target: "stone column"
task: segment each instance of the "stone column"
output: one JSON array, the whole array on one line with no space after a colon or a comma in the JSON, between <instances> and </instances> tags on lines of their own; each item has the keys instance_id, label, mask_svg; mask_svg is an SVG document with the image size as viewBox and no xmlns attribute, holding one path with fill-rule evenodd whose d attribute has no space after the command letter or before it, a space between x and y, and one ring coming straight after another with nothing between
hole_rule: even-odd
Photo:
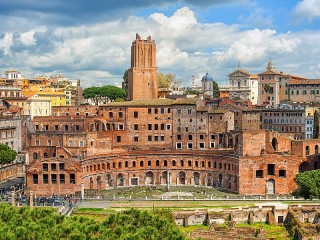
<instances>
[{"instance_id":1,"label":"stone column","mask_svg":"<svg viewBox=\"0 0 320 240\"><path fill-rule=\"evenodd\" d=\"M84 199L84 184L85 183L81 182L81 199Z\"/></svg>"},{"instance_id":2,"label":"stone column","mask_svg":"<svg viewBox=\"0 0 320 240\"><path fill-rule=\"evenodd\" d=\"M33 208L33 193L31 190L29 195L30 203L30 208Z\"/></svg>"},{"instance_id":3,"label":"stone column","mask_svg":"<svg viewBox=\"0 0 320 240\"><path fill-rule=\"evenodd\" d=\"M15 193L13 190L11 193L11 202L12 206L15 206Z\"/></svg>"},{"instance_id":4,"label":"stone column","mask_svg":"<svg viewBox=\"0 0 320 240\"><path fill-rule=\"evenodd\" d=\"M168 169L167 171L167 188L168 192L170 188L170 174Z\"/></svg>"}]
</instances>

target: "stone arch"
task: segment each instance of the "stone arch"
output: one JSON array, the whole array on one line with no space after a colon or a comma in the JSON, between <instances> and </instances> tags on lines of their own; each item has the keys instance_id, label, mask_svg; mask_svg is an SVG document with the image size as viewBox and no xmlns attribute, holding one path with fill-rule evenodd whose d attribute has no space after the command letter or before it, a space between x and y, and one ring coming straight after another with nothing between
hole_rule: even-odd
<instances>
[{"instance_id":1,"label":"stone arch","mask_svg":"<svg viewBox=\"0 0 320 240\"><path fill-rule=\"evenodd\" d=\"M299 166L299 173L309 170L309 163L305 161L306 162L302 162Z\"/></svg>"},{"instance_id":2,"label":"stone arch","mask_svg":"<svg viewBox=\"0 0 320 240\"><path fill-rule=\"evenodd\" d=\"M106 183L107 187L112 187L112 178L111 174L107 173L109 174L106 174Z\"/></svg>"},{"instance_id":3,"label":"stone arch","mask_svg":"<svg viewBox=\"0 0 320 240\"><path fill-rule=\"evenodd\" d=\"M162 185L163 184L167 184L167 179L168 181L167 176L168 178L168 173L169 172L166 171L162 172L160 181Z\"/></svg>"},{"instance_id":4,"label":"stone arch","mask_svg":"<svg viewBox=\"0 0 320 240\"><path fill-rule=\"evenodd\" d=\"M193 176L194 180L194 185L200 185L200 173L198 172L194 172Z\"/></svg>"},{"instance_id":5,"label":"stone arch","mask_svg":"<svg viewBox=\"0 0 320 240\"><path fill-rule=\"evenodd\" d=\"M267 194L275 194L275 181L274 179L270 179L266 182Z\"/></svg>"},{"instance_id":6,"label":"stone arch","mask_svg":"<svg viewBox=\"0 0 320 240\"><path fill-rule=\"evenodd\" d=\"M93 178L91 176L89 180L90 182L90 190L94 189L93 188Z\"/></svg>"},{"instance_id":7,"label":"stone arch","mask_svg":"<svg viewBox=\"0 0 320 240\"><path fill-rule=\"evenodd\" d=\"M124 182L125 178L124 180L124 175L121 173L120 172L117 176L117 186L124 186Z\"/></svg>"},{"instance_id":8,"label":"stone arch","mask_svg":"<svg viewBox=\"0 0 320 240\"><path fill-rule=\"evenodd\" d=\"M97 182L97 189L100 190L101 190L101 188L102 180L100 175L98 175L96 180Z\"/></svg>"},{"instance_id":9,"label":"stone arch","mask_svg":"<svg viewBox=\"0 0 320 240\"><path fill-rule=\"evenodd\" d=\"M278 141L275 137L274 139L273 137L272 142L273 151L278 151Z\"/></svg>"},{"instance_id":10,"label":"stone arch","mask_svg":"<svg viewBox=\"0 0 320 240\"><path fill-rule=\"evenodd\" d=\"M186 173L182 171L180 173L179 171L178 178L178 184L182 184L182 185L186 184Z\"/></svg>"},{"instance_id":11,"label":"stone arch","mask_svg":"<svg viewBox=\"0 0 320 240\"><path fill-rule=\"evenodd\" d=\"M146 172L146 177L145 175L146 178L145 183L146 185L150 185L154 184L154 175L151 171L147 171L149 172Z\"/></svg>"},{"instance_id":12,"label":"stone arch","mask_svg":"<svg viewBox=\"0 0 320 240\"><path fill-rule=\"evenodd\" d=\"M207 186L213 186L213 177L212 173L208 173L207 176Z\"/></svg>"}]
</instances>

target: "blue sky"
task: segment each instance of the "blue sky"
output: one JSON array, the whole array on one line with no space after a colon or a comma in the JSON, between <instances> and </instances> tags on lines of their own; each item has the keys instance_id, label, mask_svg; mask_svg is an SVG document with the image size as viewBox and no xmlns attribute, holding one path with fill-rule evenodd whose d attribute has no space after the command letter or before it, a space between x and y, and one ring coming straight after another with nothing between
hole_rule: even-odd
<instances>
[{"instance_id":1,"label":"blue sky","mask_svg":"<svg viewBox=\"0 0 320 240\"><path fill-rule=\"evenodd\" d=\"M137 32L144 39L150 35L157 43L157 65L161 73L173 73L188 87L191 83L191 76L194 74L198 83L207 70L219 84L227 84L227 76L240 62L242 67L253 73L263 72L270 57L278 71L320 79L320 28L320 0L210 0L165 0L161 1L143 0L102 1L96 0L54 0L0 0L0 70L17 69L26 77L30 78L39 75L54 76L60 73L68 78L81 80L83 87L95 85L118 84L122 81L122 76L125 70L130 67L130 46Z\"/></svg>"}]
</instances>

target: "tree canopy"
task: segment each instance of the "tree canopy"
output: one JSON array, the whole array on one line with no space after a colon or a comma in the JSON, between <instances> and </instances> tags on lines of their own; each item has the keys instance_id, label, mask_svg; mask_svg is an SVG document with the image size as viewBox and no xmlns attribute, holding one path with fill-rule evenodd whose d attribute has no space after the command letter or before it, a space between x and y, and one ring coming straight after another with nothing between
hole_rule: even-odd
<instances>
[{"instance_id":1,"label":"tree canopy","mask_svg":"<svg viewBox=\"0 0 320 240\"><path fill-rule=\"evenodd\" d=\"M97 106L100 102L104 103L116 101L116 100L124 98L126 94L124 90L115 86L107 85L108 86L96 87L95 86L84 89L83 93L83 97L86 99L92 99Z\"/></svg>"},{"instance_id":2,"label":"tree canopy","mask_svg":"<svg viewBox=\"0 0 320 240\"><path fill-rule=\"evenodd\" d=\"M199 95L200 93L198 90L194 89L187 89L185 93L189 95Z\"/></svg>"},{"instance_id":3,"label":"tree canopy","mask_svg":"<svg viewBox=\"0 0 320 240\"><path fill-rule=\"evenodd\" d=\"M171 88L174 83L176 82L176 78L175 74L170 73L166 74L162 73L159 73L158 76L158 87L161 88Z\"/></svg>"},{"instance_id":4,"label":"tree canopy","mask_svg":"<svg viewBox=\"0 0 320 240\"><path fill-rule=\"evenodd\" d=\"M218 85L214 80L213 82L213 87L212 85L213 89L213 97L218 98L220 97L220 90Z\"/></svg>"},{"instance_id":5,"label":"tree canopy","mask_svg":"<svg viewBox=\"0 0 320 240\"><path fill-rule=\"evenodd\" d=\"M293 193L293 195L307 199L318 198L319 200L320 196L320 169L317 170L307 171L297 174L295 180L298 186L298 187Z\"/></svg>"},{"instance_id":6,"label":"tree canopy","mask_svg":"<svg viewBox=\"0 0 320 240\"><path fill-rule=\"evenodd\" d=\"M15 239L19 240L44 239L78 239L82 240L93 239L101 239L112 240L116 239L125 240L131 239L140 240L182 240L184 237L176 226L174 222L172 213L164 210L160 211L141 211L133 209L109 214L103 222L99 222L91 218L75 216L67 217L58 214L55 209L43 207L39 208L19 207L21 208L14 207L7 204L0 204L0 239Z\"/></svg>"},{"instance_id":7,"label":"tree canopy","mask_svg":"<svg viewBox=\"0 0 320 240\"><path fill-rule=\"evenodd\" d=\"M17 155L17 152L13 150L8 146L0 143L0 164L7 164L12 162L16 159Z\"/></svg>"}]
</instances>

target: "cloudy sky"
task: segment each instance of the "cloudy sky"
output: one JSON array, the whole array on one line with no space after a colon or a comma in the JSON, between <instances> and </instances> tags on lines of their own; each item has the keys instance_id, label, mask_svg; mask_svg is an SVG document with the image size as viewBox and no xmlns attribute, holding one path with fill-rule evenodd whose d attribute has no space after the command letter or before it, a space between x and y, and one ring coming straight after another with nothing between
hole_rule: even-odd
<instances>
[{"instance_id":1,"label":"cloudy sky","mask_svg":"<svg viewBox=\"0 0 320 240\"><path fill-rule=\"evenodd\" d=\"M320 0L183 0L177 1L169 0L45 0L0 0L0 72L10 69L17 69L26 77L31 78L39 75L54 76L60 73L69 79L80 79L83 87L120 83L125 70L130 67L130 46L137 32L144 40L150 35L157 43L157 64L160 73L175 73L177 78L182 80L184 86L190 86L193 74L198 82L207 71L220 84L227 84L227 74L239 64L253 73L264 72L270 57L277 70L310 78L320 78Z\"/></svg>"}]
</instances>

